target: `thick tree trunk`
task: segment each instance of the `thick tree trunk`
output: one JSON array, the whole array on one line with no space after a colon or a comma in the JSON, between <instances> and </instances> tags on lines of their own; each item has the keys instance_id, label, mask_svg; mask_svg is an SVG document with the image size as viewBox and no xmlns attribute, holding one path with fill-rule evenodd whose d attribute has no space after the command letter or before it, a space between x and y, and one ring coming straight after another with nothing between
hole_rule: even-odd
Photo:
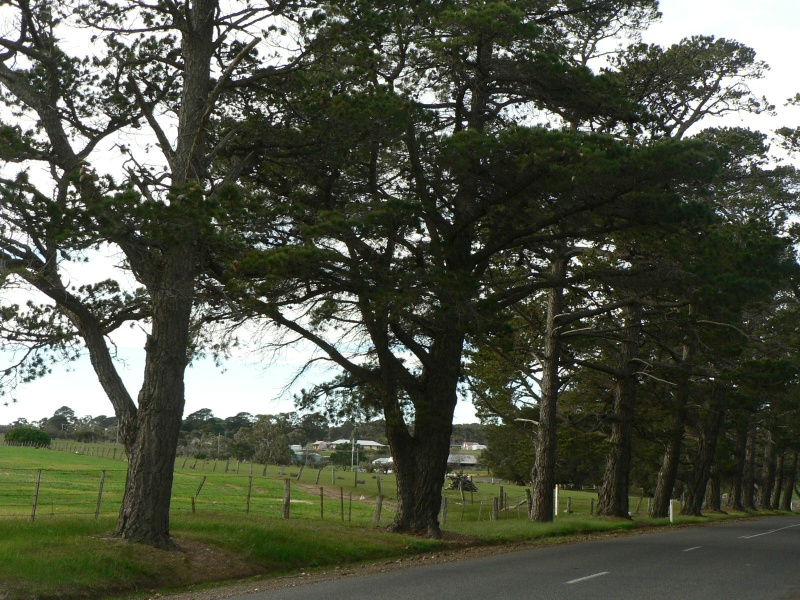
<instances>
[{"instance_id":1,"label":"thick tree trunk","mask_svg":"<svg viewBox=\"0 0 800 600\"><path fill-rule=\"evenodd\" d=\"M778 510L780 505L781 493L783 488L783 484L785 465L785 460L786 452L782 450L778 453L773 490L771 498L771 508L774 510Z\"/></svg>"},{"instance_id":2,"label":"thick tree trunk","mask_svg":"<svg viewBox=\"0 0 800 600\"><path fill-rule=\"evenodd\" d=\"M704 504L704 508L711 511L720 513L722 511L721 482L720 474L715 466L712 466L708 481Z\"/></svg>"},{"instance_id":3,"label":"thick tree trunk","mask_svg":"<svg viewBox=\"0 0 800 600\"><path fill-rule=\"evenodd\" d=\"M440 537L439 514L450 446L453 416L457 400L457 389L464 335L454 328L447 334L443 332L441 341L432 347L432 353L438 360L432 362L421 379L424 387L417 395L411 394L414 405L413 435L404 420L402 409L393 390L397 384L387 371L385 383L387 393L383 398L383 404L387 435L395 465L398 504L395 518L388 528L393 531L421 534L436 538Z\"/></svg>"},{"instance_id":4,"label":"thick tree trunk","mask_svg":"<svg viewBox=\"0 0 800 600\"><path fill-rule=\"evenodd\" d=\"M440 536L439 514L442 500L442 489L446 473L452 425L446 425L442 419L441 428L427 427L419 430L415 429L415 435L411 436L400 432L388 433L393 455L397 486L397 512L394 520L388 528L393 531L421 534L436 538Z\"/></svg>"},{"instance_id":5,"label":"thick tree trunk","mask_svg":"<svg viewBox=\"0 0 800 600\"><path fill-rule=\"evenodd\" d=\"M775 445L772 439L771 431L767 430L764 445L764 450L760 488L759 501L758 505L760 509L767 510L771 509L772 503L772 497L775 475Z\"/></svg>"},{"instance_id":6,"label":"thick tree trunk","mask_svg":"<svg viewBox=\"0 0 800 600\"><path fill-rule=\"evenodd\" d=\"M658 474L654 496L650 512L651 518L666 518L669 514L669 507L678 473L685 432L690 389L689 372L686 363L691 357L692 353L689 346L684 346L683 352L684 368L679 381L675 397L675 404L671 420L666 447L661 467Z\"/></svg>"},{"instance_id":7,"label":"thick tree trunk","mask_svg":"<svg viewBox=\"0 0 800 600\"><path fill-rule=\"evenodd\" d=\"M632 435L638 378L636 374L639 342L641 329L642 306L635 304L626 308L625 313L626 324L624 338L620 354L620 375L615 382L614 391L614 407L609 450L602 484L598 493L597 515L630 518L629 509L629 483L632 449Z\"/></svg>"},{"instance_id":8,"label":"thick tree trunk","mask_svg":"<svg viewBox=\"0 0 800 600\"><path fill-rule=\"evenodd\" d=\"M757 425L754 418L750 424L747 434L744 477L743 480L743 506L745 510L756 510L755 499L755 474Z\"/></svg>"},{"instance_id":9,"label":"thick tree trunk","mask_svg":"<svg viewBox=\"0 0 800 600\"><path fill-rule=\"evenodd\" d=\"M746 451L748 435L748 419L737 418L736 435L733 451L734 463L734 473L732 481L731 492L728 504L732 509L742 511L744 510L743 498L744 488L744 477L746 465Z\"/></svg>"},{"instance_id":10,"label":"thick tree trunk","mask_svg":"<svg viewBox=\"0 0 800 600\"><path fill-rule=\"evenodd\" d=\"M708 411L701 425L700 442L693 468L681 514L688 515L701 516L703 503L709 478L716 453L718 439L724 416L726 400L726 389L722 383L712 382L711 396L708 402Z\"/></svg>"},{"instance_id":11,"label":"thick tree trunk","mask_svg":"<svg viewBox=\"0 0 800 600\"><path fill-rule=\"evenodd\" d=\"M566 275L567 261L563 253L554 258L551 270L552 284L547 297L547 310L539 408L538 436L536 441L534 466L531 474L533 493L532 506L530 512L530 519L537 522L548 522L554 519L554 503L553 492L555 485L555 471L557 436L557 403L560 386L559 371L561 348L561 336L556 322L558 316L563 312L564 298L562 283Z\"/></svg>"},{"instance_id":12,"label":"thick tree trunk","mask_svg":"<svg viewBox=\"0 0 800 600\"><path fill-rule=\"evenodd\" d=\"M798 452L794 452L789 470L786 476L783 491L783 495L780 510L791 511L791 504L797 480L798 462Z\"/></svg>"},{"instance_id":13,"label":"thick tree trunk","mask_svg":"<svg viewBox=\"0 0 800 600\"><path fill-rule=\"evenodd\" d=\"M169 516L175 456L184 406L184 373L188 361L189 329L194 293L194 275L195 257L194 244L178 243L167 255L160 274L161 285L152 286L152 329L146 344L146 360L143 385L138 396L138 408L135 415L135 423L123 423L123 429L128 433L124 437L128 459L128 471L124 496L119 516L116 535L124 539L145 543L162 548L172 548L169 531ZM191 227L184 227L182 231L192 231Z\"/></svg>"}]
</instances>

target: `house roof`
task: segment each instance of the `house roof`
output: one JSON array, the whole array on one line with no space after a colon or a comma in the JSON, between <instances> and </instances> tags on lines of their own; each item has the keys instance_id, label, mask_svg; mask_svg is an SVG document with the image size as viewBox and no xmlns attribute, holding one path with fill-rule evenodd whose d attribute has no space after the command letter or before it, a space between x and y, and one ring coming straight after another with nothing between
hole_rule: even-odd
<instances>
[{"instance_id":1,"label":"house roof","mask_svg":"<svg viewBox=\"0 0 800 600\"><path fill-rule=\"evenodd\" d=\"M477 461L476 457L472 455L458 454L449 454L447 462L452 464L471 465L477 465Z\"/></svg>"},{"instance_id":2,"label":"house roof","mask_svg":"<svg viewBox=\"0 0 800 600\"><path fill-rule=\"evenodd\" d=\"M371 440L360 440L356 440L356 444L359 446L385 447L385 445L375 441ZM351 444L352 440L343 438L330 442L329 445L334 446L344 444Z\"/></svg>"}]
</instances>

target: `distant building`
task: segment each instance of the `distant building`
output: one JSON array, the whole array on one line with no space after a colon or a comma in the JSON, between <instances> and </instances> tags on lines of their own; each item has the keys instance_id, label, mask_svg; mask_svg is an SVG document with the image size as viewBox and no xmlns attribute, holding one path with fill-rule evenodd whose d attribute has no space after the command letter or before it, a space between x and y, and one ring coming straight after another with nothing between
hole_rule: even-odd
<instances>
[{"instance_id":1,"label":"distant building","mask_svg":"<svg viewBox=\"0 0 800 600\"><path fill-rule=\"evenodd\" d=\"M370 450L380 450L387 447L386 445L370 440L355 440L356 445L363 449ZM329 443L327 447L336 449L339 445L351 444L353 440L347 439L340 439Z\"/></svg>"},{"instance_id":2,"label":"distant building","mask_svg":"<svg viewBox=\"0 0 800 600\"><path fill-rule=\"evenodd\" d=\"M473 468L477 467L478 463L476 457L472 455L458 454L450 454L447 461L448 465L457 466L463 468Z\"/></svg>"},{"instance_id":3,"label":"distant building","mask_svg":"<svg viewBox=\"0 0 800 600\"><path fill-rule=\"evenodd\" d=\"M485 450L488 446L474 442L470 442L466 441L462 443L461 448L463 450L477 451L478 450Z\"/></svg>"}]
</instances>

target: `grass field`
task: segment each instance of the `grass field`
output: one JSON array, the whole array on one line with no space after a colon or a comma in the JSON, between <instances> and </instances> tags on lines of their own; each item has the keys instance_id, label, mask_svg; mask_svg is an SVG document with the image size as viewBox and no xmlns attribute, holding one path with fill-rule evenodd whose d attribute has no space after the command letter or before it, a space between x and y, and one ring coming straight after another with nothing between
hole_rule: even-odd
<instances>
[{"instance_id":1,"label":"grass field","mask_svg":"<svg viewBox=\"0 0 800 600\"><path fill-rule=\"evenodd\" d=\"M142 546L122 543L111 537L122 493L125 463L108 457L110 447L81 448L81 453L0 446L0 599L11 600L26 598L104 598L145 590L140 597L152 596L152 590L182 587L207 581L248 576L267 576L362 561L380 560L424 552L446 550L452 543L391 534L373 524L379 484L385 500L380 524L387 525L393 516L396 483L391 475L356 473L309 470L269 468L247 464L225 463L193 465L178 458L173 493L171 532L185 552L165 552ZM531 523L526 517L525 488L480 480L474 493L445 490L446 508L442 512L443 529L475 544L523 543L647 525L666 526L668 522L635 515L633 521L604 519L588 516L594 493L560 490L558 515L552 524ZM291 519L283 519L284 478L291 477ZM495 521L490 521L492 499L499 496L502 489L506 507ZM30 522L37 479L39 483L36 518ZM105 473L99 514L97 510L102 475ZM641 503L638 498L631 498L632 509ZM679 524L699 519L677 518ZM640 505L642 515L646 515L646 501Z\"/></svg>"}]
</instances>

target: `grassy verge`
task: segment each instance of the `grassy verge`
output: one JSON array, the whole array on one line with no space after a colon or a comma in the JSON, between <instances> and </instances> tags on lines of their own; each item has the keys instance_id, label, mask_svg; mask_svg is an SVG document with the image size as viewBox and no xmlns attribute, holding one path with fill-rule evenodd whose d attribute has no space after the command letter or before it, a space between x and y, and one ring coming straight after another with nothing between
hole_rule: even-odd
<instances>
[{"instance_id":1,"label":"grassy verge","mask_svg":"<svg viewBox=\"0 0 800 600\"><path fill-rule=\"evenodd\" d=\"M268 477L248 467L199 471L178 465L173 493L172 532L183 552L166 552L139 545L125 544L112 537L124 473L119 462L100 457L32 449L0 447L0 600L43 599L93 599L125 596L152 597L154 592L244 577L268 577L366 561L382 561L421 553L445 551L453 546L540 542L641 527L670 525L667 519L654 520L643 516L647 509L646 500L631 498L631 508L641 508L632 521L596 518L588 515L597 496L587 492L561 490L556 522L543 525L527 521L523 488L481 481L478 492L461 494L459 490L447 490L445 542L390 534L371 525L379 482L376 475L361 474L357 484L353 474L292 470L285 474L293 477L291 520L280 519L284 481L277 468L271 467ZM392 476L381 476L382 492L387 499L382 524L390 522L395 483ZM29 520L35 469L43 469L36 521ZM699 518L676 517L677 525L747 516L740 513ZM497 521L490 521L490 506L502 490L505 508ZM94 520L100 472L106 475L100 519ZM192 513L190 499L195 498L196 512Z\"/></svg>"}]
</instances>

